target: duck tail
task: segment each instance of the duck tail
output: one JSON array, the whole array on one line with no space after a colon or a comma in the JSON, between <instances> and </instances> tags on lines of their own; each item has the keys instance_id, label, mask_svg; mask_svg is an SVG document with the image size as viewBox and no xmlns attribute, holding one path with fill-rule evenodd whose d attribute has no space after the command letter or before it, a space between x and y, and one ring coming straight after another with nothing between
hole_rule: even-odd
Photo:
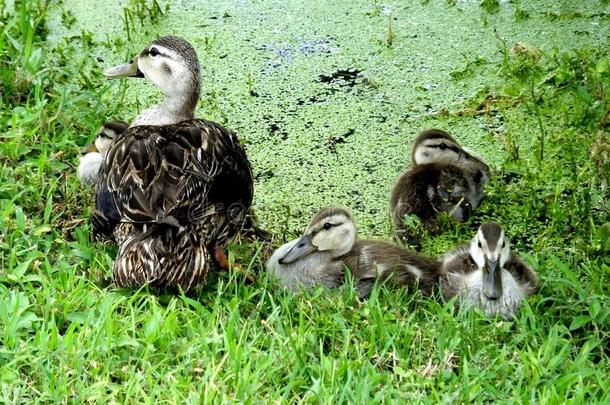
<instances>
[{"instance_id":1,"label":"duck tail","mask_svg":"<svg viewBox=\"0 0 610 405\"><path fill-rule=\"evenodd\" d=\"M145 230L134 229L133 224L119 224L116 234L120 232L125 233L127 226L133 229L122 237L116 236L120 247L114 263L113 274L114 280L119 287L126 287L137 288L147 284L156 290L181 289L185 292L204 281L210 265L210 255L205 244L197 233L165 225L154 225Z\"/></svg>"}]
</instances>

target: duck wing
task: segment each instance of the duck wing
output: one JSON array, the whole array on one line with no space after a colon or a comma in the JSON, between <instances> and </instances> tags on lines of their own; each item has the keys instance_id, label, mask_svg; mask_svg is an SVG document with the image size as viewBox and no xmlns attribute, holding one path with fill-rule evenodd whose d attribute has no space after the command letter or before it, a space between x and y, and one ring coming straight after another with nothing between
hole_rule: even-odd
<instances>
[{"instance_id":1,"label":"duck wing","mask_svg":"<svg viewBox=\"0 0 610 405\"><path fill-rule=\"evenodd\" d=\"M530 296L539 291L539 278L537 273L515 253L511 251L509 258L505 264L505 268L515 279L526 296Z\"/></svg>"},{"instance_id":2,"label":"duck wing","mask_svg":"<svg viewBox=\"0 0 610 405\"><path fill-rule=\"evenodd\" d=\"M107 154L101 170L101 179L96 192L96 207L106 218L110 229L120 221L144 224L165 224L175 227L181 227L200 222L213 215L222 215L231 222L241 223L251 205L253 193L252 174L245 152L233 132L215 123L202 120L191 120L168 126L140 126L130 127L115 141Z\"/></svg>"},{"instance_id":3,"label":"duck wing","mask_svg":"<svg viewBox=\"0 0 610 405\"><path fill-rule=\"evenodd\" d=\"M420 255L414 252L407 251L388 242L373 240L360 240L355 243L353 248L343 259L353 275L358 281L358 290L360 298L368 296L376 280L382 281L389 280L395 286L417 285L424 293L430 293L438 280L440 264L437 260Z\"/></svg>"}]
</instances>

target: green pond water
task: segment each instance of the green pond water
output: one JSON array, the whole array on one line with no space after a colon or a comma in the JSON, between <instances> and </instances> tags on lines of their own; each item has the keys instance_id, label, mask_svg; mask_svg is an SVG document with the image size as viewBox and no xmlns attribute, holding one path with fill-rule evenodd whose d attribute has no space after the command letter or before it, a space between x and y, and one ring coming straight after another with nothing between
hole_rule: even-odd
<instances>
[{"instance_id":1,"label":"green pond water","mask_svg":"<svg viewBox=\"0 0 610 405\"><path fill-rule=\"evenodd\" d=\"M57 5L51 37L70 35L83 29L91 32L95 40L112 44L92 51L102 68L123 62L157 36L170 34L182 36L194 44L203 67L203 92L197 115L218 121L235 130L247 148L256 178L255 207L263 227L290 234L301 230L313 213L323 206L339 204L352 209L363 235L389 236L388 198L395 178L409 165L410 143L422 128L439 127L451 132L460 142L497 168L507 155L501 138L506 131L518 132L520 141L528 146L537 135L537 122L520 107L493 115L437 116L435 112L462 110L468 100L501 85L502 41L510 46L520 42L544 51L608 46L610 5L603 1L519 1L518 6L529 18L517 19L515 2L501 1L498 12L490 13L476 1L313 1L250 1L242 0L205 2L186 0L169 3L169 11L155 24L137 30L128 42L122 21L124 1L65 0ZM143 81L132 80L113 84L104 101L114 103L124 86L128 86L120 117L113 118L133 119L139 109L160 98L157 92ZM61 11L69 10L76 20L69 29L58 22ZM388 46L388 20L392 20L392 45ZM123 37L125 43L116 46L116 37ZM553 119L544 123L552 131Z\"/></svg>"}]
</instances>

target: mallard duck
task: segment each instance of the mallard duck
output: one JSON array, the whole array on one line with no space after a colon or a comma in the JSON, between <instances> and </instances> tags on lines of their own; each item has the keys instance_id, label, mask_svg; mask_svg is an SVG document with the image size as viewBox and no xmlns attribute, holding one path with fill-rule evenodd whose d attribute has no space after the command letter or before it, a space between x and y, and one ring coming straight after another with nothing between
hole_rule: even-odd
<instances>
[{"instance_id":1,"label":"mallard duck","mask_svg":"<svg viewBox=\"0 0 610 405\"><path fill-rule=\"evenodd\" d=\"M324 208L315 215L300 238L287 243L276 250L266 264L272 277L277 278L282 286L292 290L320 285L332 288L343 284L345 267L349 270L356 282L358 293L361 298L366 298L377 280L389 282L396 285L417 285L425 293L430 293L438 278L440 262L413 252L407 251L388 242L372 240L357 240L355 223L351 215L346 209L338 207Z\"/></svg>"},{"instance_id":2,"label":"mallard duck","mask_svg":"<svg viewBox=\"0 0 610 405\"><path fill-rule=\"evenodd\" d=\"M83 148L82 153L86 153L79 159L79 165L77 169L77 175L83 184L90 186L94 186L99 179L99 171L105 156L112 142L115 138L126 130L129 125L121 121L110 121L103 124L97 133L94 142L87 147Z\"/></svg>"},{"instance_id":3,"label":"mallard duck","mask_svg":"<svg viewBox=\"0 0 610 405\"><path fill-rule=\"evenodd\" d=\"M501 225L495 222L481 224L477 233L469 245L459 247L447 253L444 258L441 270L440 284L443 296L447 300L459 295L460 302L466 305L481 307L487 315L492 316L498 314L507 319L512 318L519 309L524 300L538 291L539 285L539 279L537 273L529 266L514 252L510 250L510 243Z\"/></svg>"},{"instance_id":4,"label":"mallard duck","mask_svg":"<svg viewBox=\"0 0 610 405\"><path fill-rule=\"evenodd\" d=\"M113 270L114 279L119 287L138 287L146 284L158 289L181 287L185 292L204 281L213 257L217 264L224 268L229 267L223 246L241 227L250 208L253 196L253 182L251 170L245 151L232 131L216 123L194 118L194 112L200 93L200 67L195 49L184 39L171 35L155 40L130 62L107 70L103 73L109 78L130 77L143 77L158 87L164 95L163 101L139 114L128 129L113 141L102 165L96 192L96 210L91 217L95 232L114 237L119 247Z\"/></svg>"},{"instance_id":5,"label":"mallard duck","mask_svg":"<svg viewBox=\"0 0 610 405\"><path fill-rule=\"evenodd\" d=\"M424 131L416 138L412 151L413 167L402 174L397 181L392 191L390 206L394 225L399 234L406 232L404 222L407 215L414 214L418 216L426 228L432 231L436 230L438 213L445 212L458 221L465 221L480 204L484 194L483 188L490 178L489 168L483 161L467 152L446 132L434 129Z\"/></svg>"}]
</instances>

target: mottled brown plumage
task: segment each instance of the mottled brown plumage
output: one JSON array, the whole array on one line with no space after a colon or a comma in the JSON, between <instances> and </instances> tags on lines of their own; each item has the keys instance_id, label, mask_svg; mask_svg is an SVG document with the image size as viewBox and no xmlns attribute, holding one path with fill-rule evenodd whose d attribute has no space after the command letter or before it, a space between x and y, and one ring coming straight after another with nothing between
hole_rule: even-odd
<instances>
[{"instance_id":1,"label":"mottled brown plumage","mask_svg":"<svg viewBox=\"0 0 610 405\"><path fill-rule=\"evenodd\" d=\"M213 122L192 118L195 103L199 93L199 65L193 48L186 41L176 37L164 37L150 44L133 62L106 71L109 76L143 76L157 85L165 93L165 101L141 113L132 125L113 142L102 165L100 180L96 192L96 210L92 218L95 231L113 237L119 245L113 271L116 284L126 287L137 287L147 284L159 289L179 287L186 291L204 281L211 262L210 250L223 246L242 226L251 205L253 194L253 181L250 166L243 148L233 132Z\"/></svg>"},{"instance_id":2,"label":"mottled brown plumage","mask_svg":"<svg viewBox=\"0 0 610 405\"><path fill-rule=\"evenodd\" d=\"M393 221L397 229L403 229L403 223L405 215L414 214L420 218L426 228L433 230L436 226L438 213L447 212L458 220L464 220L470 213L469 206L461 202L463 197L472 191L468 176L457 166L442 164L432 163L423 165L417 165L399 177L393 189L390 200Z\"/></svg>"}]
</instances>

